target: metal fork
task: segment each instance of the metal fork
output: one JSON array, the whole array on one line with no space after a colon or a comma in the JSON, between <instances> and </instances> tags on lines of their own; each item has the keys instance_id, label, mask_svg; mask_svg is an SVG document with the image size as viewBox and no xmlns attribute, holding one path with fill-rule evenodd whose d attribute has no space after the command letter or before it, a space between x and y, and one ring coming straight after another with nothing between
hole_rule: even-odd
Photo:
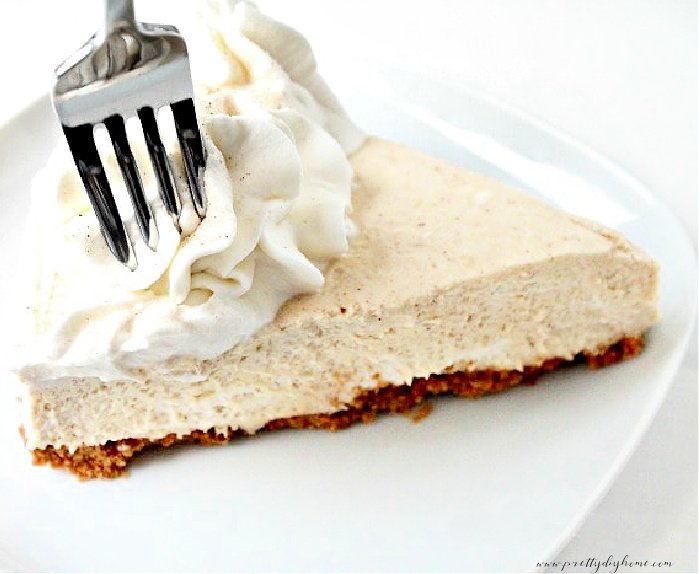
<instances>
[{"instance_id":1,"label":"metal fork","mask_svg":"<svg viewBox=\"0 0 700 574\"><path fill-rule=\"evenodd\" d=\"M184 40L174 26L135 22L132 0L104 0L105 23L82 47L56 69L52 100L77 168L98 220L107 245L114 256L132 270L137 266L136 256L116 205L107 176L96 147L93 131L96 124L104 123L108 131L124 181L134 209L134 216L143 239L152 250L157 248L158 232L152 210L145 196L138 168L126 135L125 119L136 115L140 120L151 162L158 182L160 199L177 224L181 210L170 163L158 129L156 113L160 107L169 105L172 112L193 205L200 218L206 215L206 199L202 180L206 158L193 101L193 91L188 54Z\"/></svg>"}]
</instances>

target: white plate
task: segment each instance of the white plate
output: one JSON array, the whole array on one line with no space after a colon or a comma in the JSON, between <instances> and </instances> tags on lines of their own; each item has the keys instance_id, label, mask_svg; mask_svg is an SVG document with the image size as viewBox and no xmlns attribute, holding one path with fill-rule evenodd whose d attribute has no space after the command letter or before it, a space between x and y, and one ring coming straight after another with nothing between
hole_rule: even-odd
<instances>
[{"instance_id":1,"label":"white plate","mask_svg":"<svg viewBox=\"0 0 700 574\"><path fill-rule=\"evenodd\" d=\"M463 570L516 571L533 569L565 543L612 481L652 419L682 357L695 309L695 256L679 224L651 193L615 166L550 129L498 104L401 71L382 73L368 93L338 78L332 83L356 120L373 131L523 187L563 208L615 226L657 258L662 267L661 323L650 332L647 349L638 359L600 371L570 370L547 377L538 385L475 401L440 399L432 415L417 425L400 416L386 416L377 423L337 433L302 431L268 433L219 448L179 447L141 457L126 480L79 482L70 474L31 466L18 436L8 400L0 404L0 568L12 570L138 571ZM56 123L44 98L0 129L0 300L4 306L13 304L2 289L21 263L14 259L13 248L27 205L29 180L44 160L57 134Z\"/></svg>"}]
</instances>

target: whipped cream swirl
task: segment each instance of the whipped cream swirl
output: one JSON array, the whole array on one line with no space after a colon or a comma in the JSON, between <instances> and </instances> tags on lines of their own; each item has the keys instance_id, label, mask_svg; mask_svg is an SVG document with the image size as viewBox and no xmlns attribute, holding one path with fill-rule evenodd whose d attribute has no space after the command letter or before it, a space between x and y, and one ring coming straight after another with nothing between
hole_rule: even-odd
<instances>
[{"instance_id":1,"label":"whipped cream swirl","mask_svg":"<svg viewBox=\"0 0 700 574\"><path fill-rule=\"evenodd\" d=\"M319 74L308 42L295 31L261 14L253 5L241 1L209 3L204 20L207 28L183 26L191 55L200 121L208 154L204 181L208 202L207 218L199 222L188 198L186 180L177 156L172 166L183 206L180 234L159 200L147 153L136 128L130 137L159 229L159 246L154 253L139 239L133 242L139 266L133 273L112 259L65 145L60 146L34 182L30 228L37 270L33 294L33 351L23 370L34 380L50 381L62 377L97 376L103 379L143 379L149 365L176 357L214 358L272 320L283 303L294 296L322 288L325 264L346 252L352 227L350 218L352 170L346 156L363 142L363 134L353 125ZM139 238L124 189L112 185L131 237ZM114 157L107 154L103 159L111 182L123 185Z\"/></svg>"}]
</instances>

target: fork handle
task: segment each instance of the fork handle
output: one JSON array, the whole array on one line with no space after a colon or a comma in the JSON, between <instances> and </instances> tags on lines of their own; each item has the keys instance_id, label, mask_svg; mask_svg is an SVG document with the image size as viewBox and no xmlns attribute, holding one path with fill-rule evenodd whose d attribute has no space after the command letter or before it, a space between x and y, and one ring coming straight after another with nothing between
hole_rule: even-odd
<instances>
[{"instance_id":1,"label":"fork handle","mask_svg":"<svg viewBox=\"0 0 700 574\"><path fill-rule=\"evenodd\" d=\"M115 31L126 28L131 29L135 28L133 0L103 0L105 17L104 24L104 34L106 36Z\"/></svg>"}]
</instances>

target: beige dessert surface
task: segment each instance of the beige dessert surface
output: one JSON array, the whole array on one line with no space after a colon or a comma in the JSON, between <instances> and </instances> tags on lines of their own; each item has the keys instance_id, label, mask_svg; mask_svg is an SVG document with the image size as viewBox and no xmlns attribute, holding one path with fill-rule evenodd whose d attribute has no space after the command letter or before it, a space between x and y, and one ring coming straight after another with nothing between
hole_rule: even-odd
<instances>
[{"instance_id":1,"label":"beige dessert surface","mask_svg":"<svg viewBox=\"0 0 700 574\"><path fill-rule=\"evenodd\" d=\"M126 440L173 442L196 431L202 436L225 438L238 431L249 433L294 417L347 412L357 399L383 388L404 387L437 375L460 373L473 379L481 373L521 373L553 366L582 353L595 358L621 341L633 347L601 362L606 363L637 352L641 336L655 322L658 272L655 262L615 232L563 213L527 195L488 178L460 169L405 146L371 137L350 157L356 175L352 217L358 228L347 255L334 261L327 270L325 284L319 293L297 297L286 304L273 322L212 361L183 357L142 370L143 381L102 381L97 377L24 384L25 435L28 448L36 451L37 461L69 466L86 476L113 476L125 466L123 453L132 454ZM509 385L484 386L485 391L506 389Z\"/></svg>"}]
</instances>

